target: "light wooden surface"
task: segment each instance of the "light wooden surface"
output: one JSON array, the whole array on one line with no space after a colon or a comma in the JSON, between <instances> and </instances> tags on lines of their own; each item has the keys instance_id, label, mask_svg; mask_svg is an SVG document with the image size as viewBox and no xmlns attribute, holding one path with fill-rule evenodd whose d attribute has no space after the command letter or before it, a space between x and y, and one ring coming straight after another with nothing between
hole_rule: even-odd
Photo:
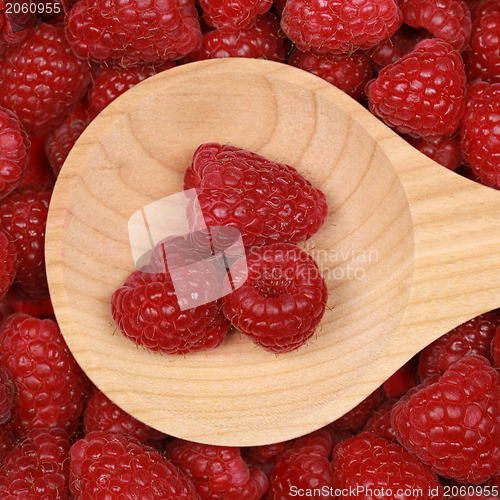
<instances>
[{"instance_id":1,"label":"light wooden surface","mask_svg":"<svg viewBox=\"0 0 500 500\"><path fill-rule=\"evenodd\" d=\"M322 80L292 67L268 61L240 59L222 59L183 65L142 82L110 105L85 131L70 154L56 184L49 213L46 241L47 273L56 316L68 344L81 366L102 391L132 415L168 434L205 443L232 445L256 445L293 438L331 422L353 407L424 346L466 319L500 306L500 193L465 180L417 152L352 99ZM153 354L135 346L117 331L110 313L110 296L134 268L126 225L132 213L155 200L182 190L182 175L196 146L209 140L240 146L293 166L327 194L330 214L322 230L304 245L322 268L329 287L328 310L314 340L293 353L274 356L234 333L217 350L178 357Z\"/></svg>"}]
</instances>

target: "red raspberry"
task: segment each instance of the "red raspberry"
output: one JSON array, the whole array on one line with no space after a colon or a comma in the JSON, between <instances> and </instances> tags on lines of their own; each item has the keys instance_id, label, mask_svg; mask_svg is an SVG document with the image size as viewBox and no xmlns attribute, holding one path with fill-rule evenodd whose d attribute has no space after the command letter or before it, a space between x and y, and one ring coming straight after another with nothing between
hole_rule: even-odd
<instances>
[{"instance_id":1,"label":"red raspberry","mask_svg":"<svg viewBox=\"0 0 500 500\"><path fill-rule=\"evenodd\" d=\"M28 143L27 136L18 120L10 111L0 108L0 198L5 197L18 186L28 166Z\"/></svg>"},{"instance_id":2,"label":"red raspberry","mask_svg":"<svg viewBox=\"0 0 500 500\"><path fill-rule=\"evenodd\" d=\"M135 343L153 351L158 351L170 354L184 354L189 352L216 348L221 344L228 329L229 324L222 313L220 301L213 302L190 309L181 311L173 284L168 274L157 274L134 271L127 279L124 285L114 292L111 301L113 318L124 335ZM188 286L190 277L186 281Z\"/></svg>"},{"instance_id":3,"label":"red raspberry","mask_svg":"<svg viewBox=\"0 0 500 500\"><path fill-rule=\"evenodd\" d=\"M341 55L327 54L316 54L312 52L302 52L298 50L294 50L290 56L288 63L318 76L339 88L354 98L359 100L363 95L366 84L374 75L373 68L368 57L361 52L354 52L350 54Z\"/></svg>"},{"instance_id":4,"label":"red raspberry","mask_svg":"<svg viewBox=\"0 0 500 500\"><path fill-rule=\"evenodd\" d=\"M421 380L437 375L441 375L454 363L468 354L477 354L486 357L490 357L490 346L497 327L500 323L500 316L494 312L491 312L478 316L466 322L442 336L422 350L419 356L418 374Z\"/></svg>"},{"instance_id":5,"label":"red raspberry","mask_svg":"<svg viewBox=\"0 0 500 500\"><path fill-rule=\"evenodd\" d=\"M200 5L203 10L203 16L205 21L208 25L223 31L236 31L250 27L254 23L257 16L266 13L272 6L272 0L232 0L228 2L227 0L200 0Z\"/></svg>"},{"instance_id":6,"label":"red raspberry","mask_svg":"<svg viewBox=\"0 0 500 500\"><path fill-rule=\"evenodd\" d=\"M291 166L271 161L255 153L232 146L206 142L195 151L191 166L185 171L184 182L185 189L196 188L202 213L194 216L204 220L191 220L193 228L216 226L233 226L241 232L244 245L248 247L283 241L294 243L306 240L319 230L325 220L328 209L325 195L313 186Z\"/></svg>"},{"instance_id":7,"label":"red raspberry","mask_svg":"<svg viewBox=\"0 0 500 500\"><path fill-rule=\"evenodd\" d=\"M96 73L91 87L88 94L89 103L93 111L97 114L120 95L145 79L158 73L176 66L173 61L167 61L159 65L142 65L129 68L111 67L104 66L99 68Z\"/></svg>"},{"instance_id":8,"label":"red raspberry","mask_svg":"<svg viewBox=\"0 0 500 500\"><path fill-rule=\"evenodd\" d=\"M305 251L291 244L285 243L276 243L255 249L247 255L248 277L242 286L223 298L224 305L223 309L224 313L234 326L266 350L277 354L292 351L301 346L312 337L324 314L328 297L327 286L314 259Z\"/></svg>"},{"instance_id":9,"label":"red raspberry","mask_svg":"<svg viewBox=\"0 0 500 500\"><path fill-rule=\"evenodd\" d=\"M276 457L284 452L287 447L289 443L288 441L281 441L283 442L274 443L266 445L254 446L240 449L241 450L246 462L248 459L254 462L259 463L263 463L271 461Z\"/></svg>"},{"instance_id":10,"label":"red raspberry","mask_svg":"<svg viewBox=\"0 0 500 500\"><path fill-rule=\"evenodd\" d=\"M393 0L365 0L361 2L357 0L288 0L282 13L281 22L282 29L301 51L313 51L319 53L328 53L351 52L359 48L366 49L393 35L400 26L402 21L402 14Z\"/></svg>"},{"instance_id":11,"label":"red raspberry","mask_svg":"<svg viewBox=\"0 0 500 500\"><path fill-rule=\"evenodd\" d=\"M462 119L461 136L461 144L465 160L485 184L492 186L500 187L500 131L498 126L500 119L500 83L491 84L480 81L474 81L467 90L465 114Z\"/></svg>"},{"instance_id":12,"label":"red raspberry","mask_svg":"<svg viewBox=\"0 0 500 500\"><path fill-rule=\"evenodd\" d=\"M2 299L7 293L14 279L16 272L16 268L17 254L15 245L10 234L0 227L0 299Z\"/></svg>"},{"instance_id":13,"label":"red raspberry","mask_svg":"<svg viewBox=\"0 0 500 500\"><path fill-rule=\"evenodd\" d=\"M53 175L51 167L45 152L45 143L47 138L47 134L41 134L39 135L33 135L29 136L30 147L29 152L29 158L28 167L23 177L19 186L41 186L49 188L52 188L54 183Z\"/></svg>"},{"instance_id":14,"label":"red raspberry","mask_svg":"<svg viewBox=\"0 0 500 500\"><path fill-rule=\"evenodd\" d=\"M500 473L500 374L490 366L486 358L476 355L467 355L454 364L436 381L426 383L420 388L409 391L394 407L392 413L392 425L401 444L424 463L432 467L434 471L443 476L453 478L460 482L475 484L479 484Z\"/></svg>"},{"instance_id":15,"label":"red raspberry","mask_svg":"<svg viewBox=\"0 0 500 500\"><path fill-rule=\"evenodd\" d=\"M395 33L391 38L384 40L377 45L365 51L370 58L377 72L384 67L399 61L401 58L412 50L418 42L428 37L429 33L425 30L416 30L403 24Z\"/></svg>"},{"instance_id":16,"label":"red raspberry","mask_svg":"<svg viewBox=\"0 0 500 500\"><path fill-rule=\"evenodd\" d=\"M469 80L479 79L492 83L500 83L500 54L498 50L498 42L500 34L500 5L497 0L487 0L482 2L476 11L476 15L472 27L472 32L469 45L464 55L464 59L466 63L466 69Z\"/></svg>"},{"instance_id":17,"label":"red raspberry","mask_svg":"<svg viewBox=\"0 0 500 500\"><path fill-rule=\"evenodd\" d=\"M5 0L0 0L0 57L4 55L10 48L19 44L29 35L29 29L17 29L21 26L16 26L15 20L12 15L6 13L6 9ZM22 25L28 24L29 26L32 22L32 16L28 15L27 17L20 20ZM15 2L7 2L12 4Z\"/></svg>"},{"instance_id":18,"label":"red raspberry","mask_svg":"<svg viewBox=\"0 0 500 500\"><path fill-rule=\"evenodd\" d=\"M276 13L281 17L283 11L287 0L274 0L273 3L273 8Z\"/></svg>"},{"instance_id":19,"label":"red raspberry","mask_svg":"<svg viewBox=\"0 0 500 500\"><path fill-rule=\"evenodd\" d=\"M80 0L66 17L66 32L68 40L78 57L100 61L115 61L124 66L144 62L156 62L179 58L197 49L201 43L202 36L194 0L158 0L154 2L137 0Z\"/></svg>"},{"instance_id":20,"label":"red raspberry","mask_svg":"<svg viewBox=\"0 0 500 500\"><path fill-rule=\"evenodd\" d=\"M462 152L459 138L454 136L436 136L438 137L418 138L407 137L408 142L421 152L438 163L451 170L455 170L461 165L462 159Z\"/></svg>"},{"instance_id":21,"label":"red raspberry","mask_svg":"<svg viewBox=\"0 0 500 500\"><path fill-rule=\"evenodd\" d=\"M11 416L11 413L14 401L14 397L17 391L17 387L11 375L8 370L0 366L0 424L3 424L9 421Z\"/></svg>"},{"instance_id":22,"label":"red raspberry","mask_svg":"<svg viewBox=\"0 0 500 500\"><path fill-rule=\"evenodd\" d=\"M25 440L15 446L6 456L0 468L0 495L4 500L24 499L69 500L68 489L69 469L68 456L70 445L67 434L59 429L37 429L30 432Z\"/></svg>"},{"instance_id":23,"label":"red raspberry","mask_svg":"<svg viewBox=\"0 0 500 500\"><path fill-rule=\"evenodd\" d=\"M331 433L326 427L295 440L290 448L277 457L271 470L268 494L268 498L275 500L287 500L293 497L293 491L308 490L313 488L326 493L318 498L335 498L329 494L332 486L332 476L330 458L334 445Z\"/></svg>"},{"instance_id":24,"label":"red raspberry","mask_svg":"<svg viewBox=\"0 0 500 500\"><path fill-rule=\"evenodd\" d=\"M16 441L15 435L5 426L0 426L0 463L3 463L5 457L12 449Z\"/></svg>"},{"instance_id":25,"label":"red raspberry","mask_svg":"<svg viewBox=\"0 0 500 500\"><path fill-rule=\"evenodd\" d=\"M167 446L166 457L181 470L183 474L192 481L201 500L259 500L266 491L268 484L267 476L259 469L248 467L241 456L240 450L236 447L217 446L176 439Z\"/></svg>"},{"instance_id":26,"label":"red raspberry","mask_svg":"<svg viewBox=\"0 0 500 500\"><path fill-rule=\"evenodd\" d=\"M495 367L500 370L500 326L498 326L494 337L492 341L491 350L491 356Z\"/></svg>"},{"instance_id":27,"label":"red raspberry","mask_svg":"<svg viewBox=\"0 0 500 500\"><path fill-rule=\"evenodd\" d=\"M76 429L77 421L83 410L82 393L80 385L80 369L68 349L56 323L49 319L37 319L24 314L13 314L5 319L0 328L0 340L2 347L0 354L0 363L10 371L18 388L18 394L15 401L13 423L14 431L19 434L33 428L62 428L71 433Z\"/></svg>"},{"instance_id":28,"label":"red raspberry","mask_svg":"<svg viewBox=\"0 0 500 500\"><path fill-rule=\"evenodd\" d=\"M355 432L359 431L363 427L374 410L379 406L383 399L384 395L382 387L379 387L372 393L346 414L330 424L331 427L335 429L348 430Z\"/></svg>"},{"instance_id":29,"label":"red raspberry","mask_svg":"<svg viewBox=\"0 0 500 500\"><path fill-rule=\"evenodd\" d=\"M47 131L63 119L69 111L86 92L90 79L87 63L78 60L71 50L66 40L63 27L43 24L36 27L24 42L10 51L0 63L0 78L4 89L0 96L0 105L12 110L29 133L41 133Z\"/></svg>"},{"instance_id":30,"label":"red raspberry","mask_svg":"<svg viewBox=\"0 0 500 500\"><path fill-rule=\"evenodd\" d=\"M73 445L70 451L70 489L74 500L125 498L158 499L167 500L196 500L193 484L182 475L177 468L152 449L144 446L134 438L118 434L97 431L90 433Z\"/></svg>"},{"instance_id":31,"label":"red raspberry","mask_svg":"<svg viewBox=\"0 0 500 500\"><path fill-rule=\"evenodd\" d=\"M383 402L371 415L366 423L363 430L376 435L382 437L388 441L395 442L397 443L397 438L394 430L391 424L391 413L394 406L398 399L396 396Z\"/></svg>"},{"instance_id":32,"label":"red raspberry","mask_svg":"<svg viewBox=\"0 0 500 500\"><path fill-rule=\"evenodd\" d=\"M453 51L450 45L440 39L427 39L418 43L414 50L397 62L382 69L376 79L368 83L366 90L369 101L370 110L387 124L400 132L415 136L428 137L452 134L457 129L464 110L464 102L466 78L461 57L457 52Z\"/></svg>"},{"instance_id":33,"label":"red raspberry","mask_svg":"<svg viewBox=\"0 0 500 500\"><path fill-rule=\"evenodd\" d=\"M17 254L17 264L16 279L25 293L32 298L45 298L48 294L48 287L46 279L44 256L44 249L45 227L51 192L45 189L25 187L17 190L8 197L0 202L0 224L10 235L14 242Z\"/></svg>"},{"instance_id":34,"label":"red raspberry","mask_svg":"<svg viewBox=\"0 0 500 500\"><path fill-rule=\"evenodd\" d=\"M362 433L336 446L333 454L332 463L333 482L335 489L345 490L344 494L340 495L339 500L345 500L352 497L348 494L351 488L359 492L355 497L361 500L370 500L375 498L386 499L411 500L418 498L434 499L438 500L443 498L443 490L435 473L421 463L397 444L389 442L381 437L368 433ZM384 489L387 493L375 493Z\"/></svg>"},{"instance_id":35,"label":"red raspberry","mask_svg":"<svg viewBox=\"0 0 500 500\"><path fill-rule=\"evenodd\" d=\"M415 386L416 372L418 361L417 357L414 357L406 363L384 382L383 387L385 393L387 397L399 396Z\"/></svg>"},{"instance_id":36,"label":"red raspberry","mask_svg":"<svg viewBox=\"0 0 500 500\"><path fill-rule=\"evenodd\" d=\"M6 300L11 311L17 313L21 313L40 318L44 317L47 318L52 317L54 313L50 297L34 300L27 297L25 293L19 288L18 284L14 284L9 290L6 296Z\"/></svg>"},{"instance_id":37,"label":"red raspberry","mask_svg":"<svg viewBox=\"0 0 500 500\"><path fill-rule=\"evenodd\" d=\"M447 42L457 51L462 51L467 45L471 32L472 21L469 9L465 3L461 0L398 0L403 17L403 22L414 28L423 28L430 32L434 37L439 38Z\"/></svg>"},{"instance_id":38,"label":"red raspberry","mask_svg":"<svg viewBox=\"0 0 500 500\"><path fill-rule=\"evenodd\" d=\"M274 60L280 62L285 61L288 49L288 41L281 30L279 21L271 12L258 17L254 24L242 30L227 32L216 29L204 34L201 48L189 54L187 60L192 61L228 57L241 57Z\"/></svg>"},{"instance_id":39,"label":"red raspberry","mask_svg":"<svg viewBox=\"0 0 500 500\"><path fill-rule=\"evenodd\" d=\"M88 125L88 122L70 117L55 129L47 138L45 146L45 151L55 176L57 177L69 153L80 136Z\"/></svg>"},{"instance_id":40,"label":"red raspberry","mask_svg":"<svg viewBox=\"0 0 500 500\"><path fill-rule=\"evenodd\" d=\"M142 442L153 440L163 439L165 435L141 422L137 420L119 407L108 398L100 391L96 389L87 404L84 414L84 423L85 433L89 433L95 431L101 431L121 434L131 436Z\"/></svg>"}]
</instances>

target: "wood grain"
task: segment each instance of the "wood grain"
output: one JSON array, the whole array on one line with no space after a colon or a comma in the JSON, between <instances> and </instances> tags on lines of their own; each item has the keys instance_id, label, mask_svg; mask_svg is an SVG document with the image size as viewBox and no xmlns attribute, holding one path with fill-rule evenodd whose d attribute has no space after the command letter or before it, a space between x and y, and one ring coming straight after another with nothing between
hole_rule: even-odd
<instances>
[{"instance_id":1,"label":"wood grain","mask_svg":"<svg viewBox=\"0 0 500 500\"><path fill-rule=\"evenodd\" d=\"M298 69L273 62L242 59L224 59L187 64L165 72L139 84L107 107L82 135L66 161L55 186L47 223L46 256L49 285L58 323L77 360L97 386L131 415L168 434L205 443L244 446L275 442L296 437L331 422L353 407L424 346L463 321L500 305L500 193L465 180L417 152L352 99L324 81ZM294 166L326 193L331 213L321 231L303 245L318 261L329 287L328 310L313 341L295 352L277 356L265 352L234 332L218 350L179 357L153 354L135 346L117 331L110 313L110 296L134 268L126 226L130 215L148 203L182 190L182 175L196 146L209 140L243 147Z\"/></svg>"}]
</instances>

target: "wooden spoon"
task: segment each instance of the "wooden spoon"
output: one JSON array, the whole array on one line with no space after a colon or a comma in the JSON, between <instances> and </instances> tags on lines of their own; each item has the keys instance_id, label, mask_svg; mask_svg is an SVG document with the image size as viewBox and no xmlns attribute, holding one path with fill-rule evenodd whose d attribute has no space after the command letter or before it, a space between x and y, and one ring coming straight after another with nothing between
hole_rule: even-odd
<instances>
[{"instance_id":1,"label":"wooden spoon","mask_svg":"<svg viewBox=\"0 0 500 500\"><path fill-rule=\"evenodd\" d=\"M347 95L315 76L283 64L260 60L222 59L182 65L144 81L109 105L90 125L71 152L56 182L49 213L46 238L47 273L57 321L74 356L94 383L129 414L172 436L213 444L243 446L264 444L294 438L334 421L356 405L427 344L471 317L500 306L500 193L460 177L418 152ZM217 350L181 356L154 355L128 341L117 329L110 313L110 296L134 268L127 227L129 216L147 204L183 189L183 174L197 145L210 140L242 147L293 166L327 194L330 214L321 231L303 245L317 260L329 285L328 310L313 341L294 352L276 357L233 332Z\"/></svg>"}]
</instances>

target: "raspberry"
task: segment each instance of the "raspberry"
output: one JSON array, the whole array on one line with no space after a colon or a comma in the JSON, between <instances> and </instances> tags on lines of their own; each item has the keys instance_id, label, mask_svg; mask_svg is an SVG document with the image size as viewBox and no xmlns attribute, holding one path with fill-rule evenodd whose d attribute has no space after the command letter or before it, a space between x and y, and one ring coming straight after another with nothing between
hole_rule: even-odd
<instances>
[{"instance_id":1,"label":"raspberry","mask_svg":"<svg viewBox=\"0 0 500 500\"><path fill-rule=\"evenodd\" d=\"M159 65L142 65L129 68L111 67L104 66L99 68L96 73L91 87L88 94L89 103L92 109L96 114L103 110L106 106L126 91L145 79L158 73L176 66L173 61L167 61Z\"/></svg>"},{"instance_id":2,"label":"raspberry","mask_svg":"<svg viewBox=\"0 0 500 500\"><path fill-rule=\"evenodd\" d=\"M7 302L12 312L21 313L40 318L44 317L47 318L53 317L54 313L50 297L39 299L35 299L28 298L24 292L19 288L18 284L14 284L9 290L6 296Z\"/></svg>"},{"instance_id":3,"label":"raspberry","mask_svg":"<svg viewBox=\"0 0 500 500\"><path fill-rule=\"evenodd\" d=\"M459 138L454 136L436 136L438 137L420 138L407 138L408 142L421 152L438 163L451 170L455 170L461 165L462 159L462 152Z\"/></svg>"},{"instance_id":4,"label":"raspberry","mask_svg":"<svg viewBox=\"0 0 500 500\"><path fill-rule=\"evenodd\" d=\"M149 440L155 440L162 439L166 436L137 420L124 411L115 404L100 391L96 389L87 404L84 414L84 422L85 432L101 431L115 433L132 436L141 442L145 442Z\"/></svg>"},{"instance_id":5,"label":"raspberry","mask_svg":"<svg viewBox=\"0 0 500 500\"><path fill-rule=\"evenodd\" d=\"M291 491L306 491L313 488L322 492L332 487L332 476L330 458L334 444L331 434L328 429L324 428L299 438L295 441L290 448L277 457L270 474L268 497L274 500L286 500L290 498ZM328 494L324 494L319 498L333 498Z\"/></svg>"},{"instance_id":6,"label":"raspberry","mask_svg":"<svg viewBox=\"0 0 500 500\"><path fill-rule=\"evenodd\" d=\"M116 62L124 66L145 62L150 63L179 58L197 49L201 43L202 36L194 0L158 0L154 2L144 2L140 0L80 0L66 16L66 32L68 40L74 51L79 57L100 62Z\"/></svg>"},{"instance_id":7,"label":"raspberry","mask_svg":"<svg viewBox=\"0 0 500 500\"><path fill-rule=\"evenodd\" d=\"M192 483L180 474L177 468L162 458L155 450L144 446L134 438L118 434L97 431L90 433L73 445L70 451L70 489L74 500L81 500L103 498L130 498L176 500L192 500L196 498Z\"/></svg>"},{"instance_id":8,"label":"raspberry","mask_svg":"<svg viewBox=\"0 0 500 500\"><path fill-rule=\"evenodd\" d=\"M288 63L318 76L339 88L355 99L359 100L363 95L366 84L374 75L373 68L369 59L361 52L354 52L350 54L343 55L325 54L316 54L312 52L302 52L298 50L294 50L290 56Z\"/></svg>"},{"instance_id":9,"label":"raspberry","mask_svg":"<svg viewBox=\"0 0 500 500\"><path fill-rule=\"evenodd\" d=\"M12 113L5 109L0 108L0 198L5 197L18 186L28 166L28 143L27 136L18 120Z\"/></svg>"},{"instance_id":10,"label":"raspberry","mask_svg":"<svg viewBox=\"0 0 500 500\"><path fill-rule=\"evenodd\" d=\"M418 43L414 50L397 62L382 69L376 79L368 83L366 90L368 96L370 110L388 125L403 133L413 136L428 137L452 134L457 129L464 110L464 102L466 78L461 57L457 52L453 51L450 45L440 39L427 39Z\"/></svg>"},{"instance_id":11,"label":"raspberry","mask_svg":"<svg viewBox=\"0 0 500 500\"><path fill-rule=\"evenodd\" d=\"M258 246L278 241L295 243L306 240L319 230L325 220L328 209L325 195L313 186L293 168L285 164L273 162L255 153L232 146L206 142L195 151L191 166L185 171L184 182L185 189L196 188L202 213L194 217L203 217L203 221L191 220L192 228L216 226L231 226L237 228L241 233L245 247Z\"/></svg>"},{"instance_id":12,"label":"raspberry","mask_svg":"<svg viewBox=\"0 0 500 500\"><path fill-rule=\"evenodd\" d=\"M500 83L490 84L486 82L476 81L471 84L467 91L465 112L462 119L461 136L462 151L465 159L472 169L486 185L500 187L500 133L498 125L500 118Z\"/></svg>"},{"instance_id":13,"label":"raspberry","mask_svg":"<svg viewBox=\"0 0 500 500\"><path fill-rule=\"evenodd\" d=\"M24 499L64 500L69 499L68 488L69 469L68 464L68 454L70 446L67 434L59 429L39 429L30 431L26 439L14 447L6 456L0 468L0 494L2 498L7 500Z\"/></svg>"},{"instance_id":14,"label":"raspberry","mask_svg":"<svg viewBox=\"0 0 500 500\"><path fill-rule=\"evenodd\" d=\"M466 322L442 336L422 350L419 356L418 374L421 380L437 375L441 375L454 363L468 354L477 354L486 357L490 357L490 346L497 327L500 323L500 316L494 312L489 312L472 319Z\"/></svg>"},{"instance_id":15,"label":"raspberry","mask_svg":"<svg viewBox=\"0 0 500 500\"><path fill-rule=\"evenodd\" d=\"M415 386L415 375L417 363L417 358L414 357L399 369L390 377L384 382L383 387L385 393L387 397L399 396Z\"/></svg>"},{"instance_id":16,"label":"raspberry","mask_svg":"<svg viewBox=\"0 0 500 500\"><path fill-rule=\"evenodd\" d=\"M227 57L240 57L266 59L282 62L286 59L288 47L287 40L280 28L280 22L271 12L258 17L254 24L238 31L227 32L216 29L204 34L201 48L189 54L187 60L191 61Z\"/></svg>"},{"instance_id":17,"label":"raspberry","mask_svg":"<svg viewBox=\"0 0 500 500\"><path fill-rule=\"evenodd\" d=\"M491 356L495 367L500 370L500 326L498 326L494 337L492 341L491 350Z\"/></svg>"},{"instance_id":18,"label":"raspberry","mask_svg":"<svg viewBox=\"0 0 500 500\"><path fill-rule=\"evenodd\" d=\"M29 158L28 167L23 177L19 186L41 186L51 188L54 183L53 175L51 167L45 152L45 142L48 134L41 134L39 135L33 135L29 136L30 147L29 152Z\"/></svg>"},{"instance_id":19,"label":"raspberry","mask_svg":"<svg viewBox=\"0 0 500 500\"><path fill-rule=\"evenodd\" d=\"M327 53L352 52L357 49L366 49L393 35L400 26L402 21L402 14L393 0L366 0L362 2L358 0L288 0L282 13L281 22L282 29L301 51L313 51L319 53Z\"/></svg>"},{"instance_id":20,"label":"raspberry","mask_svg":"<svg viewBox=\"0 0 500 500\"><path fill-rule=\"evenodd\" d=\"M15 435L5 426L0 426L0 463L3 463L5 457L12 449L16 441Z\"/></svg>"},{"instance_id":21,"label":"raspberry","mask_svg":"<svg viewBox=\"0 0 500 500\"><path fill-rule=\"evenodd\" d=\"M414 28L424 28L431 33L434 37L439 38L447 42L457 51L462 51L467 45L471 32L472 23L469 9L465 3L461 0L399 0L399 6L403 15L403 22Z\"/></svg>"},{"instance_id":22,"label":"raspberry","mask_svg":"<svg viewBox=\"0 0 500 500\"><path fill-rule=\"evenodd\" d=\"M394 406L398 399L396 396L383 402L371 415L366 423L363 430L376 435L382 437L388 441L395 442L397 443L397 438L394 430L391 424L391 413Z\"/></svg>"},{"instance_id":23,"label":"raspberry","mask_svg":"<svg viewBox=\"0 0 500 500\"><path fill-rule=\"evenodd\" d=\"M32 428L62 428L71 433L76 429L77 421L83 410L82 391L79 384L81 371L68 349L56 323L49 319L37 319L24 314L13 314L4 320L0 329L0 340L2 347L0 354L0 364L9 370L18 388L18 394L15 400L13 423L14 430L18 435Z\"/></svg>"},{"instance_id":24,"label":"raspberry","mask_svg":"<svg viewBox=\"0 0 500 500\"><path fill-rule=\"evenodd\" d=\"M234 326L266 350L278 354L292 351L301 346L312 337L324 314L328 297L326 284L314 259L306 252L291 244L285 243L277 243L256 248L247 255L248 277L242 286L223 298L223 312Z\"/></svg>"},{"instance_id":25,"label":"raspberry","mask_svg":"<svg viewBox=\"0 0 500 500\"><path fill-rule=\"evenodd\" d=\"M380 386L372 393L346 414L329 425L335 429L348 430L355 432L360 430L365 424L373 410L379 406L383 399L384 395L382 388Z\"/></svg>"},{"instance_id":26,"label":"raspberry","mask_svg":"<svg viewBox=\"0 0 500 500\"><path fill-rule=\"evenodd\" d=\"M239 448L235 447L215 446L176 439L167 446L166 456L192 481L201 500L257 500L261 498L268 486L268 480L264 473L259 469L248 467L241 456Z\"/></svg>"},{"instance_id":27,"label":"raspberry","mask_svg":"<svg viewBox=\"0 0 500 500\"><path fill-rule=\"evenodd\" d=\"M16 279L25 293L32 298L45 298L48 294L48 287L46 279L44 256L44 249L45 227L51 191L39 188L25 187L17 190L8 197L0 202L0 224L7 231L14 242L17 254L17 264Z\"/></svg>"},{"instance_id":28,"label":"raspberry","mask_svg":"<svg viewBox=\"0 0 500 500\"><path fill-rule=\"evenodd\" d=\"M13 21L12 15L7 15L6 9L5 0L0 0L0 57L4 55L10 48L19 44L29 35L29 30L25 29L19 29ZM32 15L28 15L19 20L21 25L30 24L32 21Z\"/></svg>"},{"instance_id":29,"label":"raspberry","mask_svg":"<svg viewBox=\"0 0 500 500\"><path fill-rule=\"evenodd\" d=\"M433 498L437 500L443 498L443 490L439 482L437 475L404 450L401 446L369 433L361 433L337 446L333 454L332 462L333 482L335 488L346 492L338 498L344 500L350 498L348 490L353 489L360 492L355 498L366 500L375 498L396 499L405 499L409 500L418 498L419 494L411 492L421 491L422 498ZM392 493L381 494L377 495L370 492L391 490Z\"/></svg>"},{"instance_id":30,"label":"raspberry","mask_svg":"<svg viewBox=\"0 0 500 500\"><path fill-rule=\"evenodd\" d=\"M14 279L16 271L16 266L17 254L15 245L10 235L5 230L0 227L0 299L2 299L7 293Z\"/></svg>"},{"instance_id":31,"label":"raspberry","mask_svg":"<svg viewBox=\"0 0 500 500\"><path fill-rule=\"evenodd\" d=\"M14 397L17 391L17 386L13 380L11 375L8 370L0 366L0 424L3 424L9 421L14 400Z\"/></svg>"},{"instance_id":32,"label":"raspberry","mask_svg":"<svg viewBox=\"0 0 500 500\"><path fill-rule=\"evenodd\" d=\"M498 49L498 41L500 34L500 6L497 0L487 0L482 2L476 12L476 16L472 25L472 32L469 45L464 55L464 59L466 63L466 69L469 80L479 79L492 83L500 83L500 55Z\"/></svg>"},{"instance_id":33,"label":"raspberry","mask_svg":"<svg viewBox=\"0 0 500 500\"><path fill-rule=\"evenodd\" d=\"M134 271L127 279L124 285L115 291L112 296L112 315L118 326L125 336L137 344L143 346L152 351L158 351L170 354L184 354L188 352L216 348L221 344L228 329L229 324L222 314L220 300L186 310L181 310L177 298L173 284L168 274L145 273L140 271ZM190 285L190 276L186 276L186 286Z\"/></svg>"},{"instance_id":34,"label":"raspberry","mask_svg":"<svg viewBox=\"0 0 500 500\"><path fill-rule=\"evenodd\" d=\"M283 442L274 443L266 445L254 446L241 449L246 462L248 459L258 463L263 463L275 460L273 459L284 452L288 445L288 441L281 441Z\"/></svg>"},{"instance_id":35,"label":"raspberry","mask_svg":"<svg viewBox=\"0 0 500 500\"><path fill-rule=\"evenodd\" d=\"M394 407L392 413L392 425L401 444L424 463L432 467L434 471L445 477L453 478L462 483L479 484L500 473L500 374L490 366L486 358L478 355L468 355L456 362L436 381L427 382L420 388L409 391Z\"/></svg>"},{"instance_id":36,"label":"raspberry","mask_svg":"<svg viewBox=\"0 0 500 500\"><path fill-rule=\"evenodd\" d=\"M236 31L250 27L254 23L257 16L266 13L271 7L273 3L272 0L233 0L229 2L225 0L200 0L200 5L203 10L203 16L205 21L208 25L223 31Z\"/></svg>"},{"instance_id":37,"label":"raspberry","mask_svg":"<svg viewBox=\"0 0 500 500\"><path fill-rule=\"evenodd\" d=\"M0 95L0 104L14 112L29 133L43 133L59 123L87 90L90 78L87 63L78 60L69 47L62 27L43 24L36 27L23 43L9 51L0 65L0 79L3 85L3 91Z\"/></svg>"}]
</instances>

